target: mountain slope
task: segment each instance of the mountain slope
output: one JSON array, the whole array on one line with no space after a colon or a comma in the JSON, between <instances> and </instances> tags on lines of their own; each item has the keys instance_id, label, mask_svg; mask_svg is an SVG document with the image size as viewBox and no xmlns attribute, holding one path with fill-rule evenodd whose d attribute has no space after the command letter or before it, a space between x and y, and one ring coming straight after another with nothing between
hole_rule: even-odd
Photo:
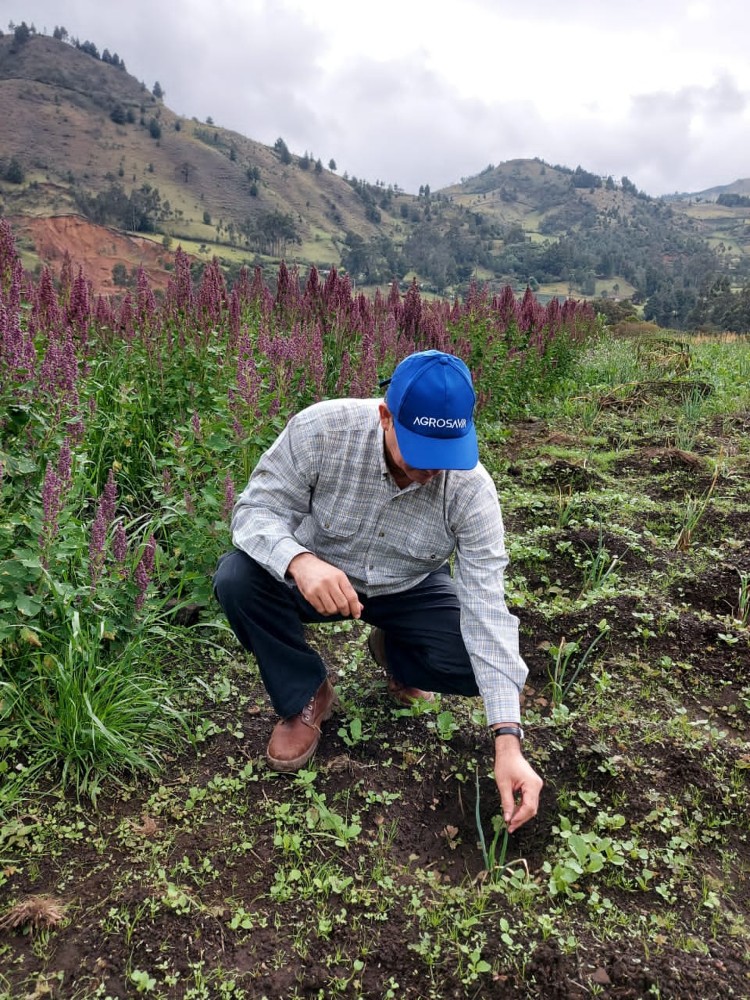
<instances>
[{"instance_id":1,"label":"mountain slope","mask_svg":"<svg viewBox=\"0 0 750 1000\"><path fill-rule=\"evenodd\" d=\"M338 218L356 221L358 231L371 236L375 228L367 222L352 187L329 171L297 170L282 163L272 149L231 131L181 119L122 69L104 63L60 41L37 35L21 46L14 46L11 38L0 38L0 120L15 123L12 129L3 128L3 155L23 161L27 184L3 187L6 212L18 214L48 214L85 210L98 195L101 209L106 193L119 186L127 191L147 186L159 193L159 207L153 220L160 232L201 241L222 239L241 245L241 241L222 232L231 222L237 230L273 211L293 215L302 242L324 242L317 259L329 262L339 255L334 243L344 235ZM247 171L259 178L253 182Z\"/></svg>"},{"instance_id":2,"label":"mountain slope","mask_svg":"<svg viewBox=\"0 0 750 1000\"><path fill-rule=\"evenodd\" d=\"M749 209L716 204L713 199L653 199L639 193L634 184L536 160L516 160L492 166L441 191L411 196L393 188L339 175L306 154L291 153L281 137L273 149L237 133L176 115L161 99L127 73L122 60L32 32L22 42L13 36L0 37L0 211L10 217L78 215L107 228L101 239L112 241L114 232L136 232L162 244L161 267L178 243L199 259L216 254L227 268L258 264L272 272L281 257L300 266L345 267L359 284L372 286L417 275L424 290L447 294L462 292L475 277L496 288L508 282L520 290L528 283L541 294L629 297L641 302L662 296L661 308L681 322L699 292L723 272L737 285L750 274ZM43 246L28 244L27 262L44 258ZM123 250L120 278L133 259ZM113 279L99 286L114 291Z\"/></svg>"}]
</instances>

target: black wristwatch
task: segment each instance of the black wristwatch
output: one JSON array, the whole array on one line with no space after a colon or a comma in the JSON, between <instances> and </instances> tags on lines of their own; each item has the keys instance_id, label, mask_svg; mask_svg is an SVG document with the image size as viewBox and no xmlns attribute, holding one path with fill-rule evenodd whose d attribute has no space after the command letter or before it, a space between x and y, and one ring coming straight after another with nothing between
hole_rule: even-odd
<instances>
[{"instance_id":1,"label":"black wristwatch","mask_svg":"<svg viewBox=\"0 0 750 1000\"><path fill-rule=\"evenodd\" d=\"M517 737L520 741L524 741L524 731L520 725L516 726L505 725L492 730L493 739L495 739L499 736L504 735L512 735Z\"/></svg>"}]
</instances>

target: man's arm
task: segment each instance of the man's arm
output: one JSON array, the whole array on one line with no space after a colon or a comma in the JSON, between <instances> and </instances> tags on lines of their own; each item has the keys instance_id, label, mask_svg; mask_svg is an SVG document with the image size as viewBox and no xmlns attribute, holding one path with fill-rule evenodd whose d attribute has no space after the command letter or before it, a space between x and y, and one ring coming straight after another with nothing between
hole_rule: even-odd
<instances>
[{"instance_id":1,"label":"man's arm","mask_svg":"<svg viewBox=\"0 0 750 1000\"><path fill-rule=\"evenodd\" d=\"M316 449L311 434L304 430L298 433L294 417L271 447L261 456L245 489L238 498L233 511L231 526L233 544L246 553L280 580L284 578L292 558L307 551L294 537L294 531L310 511L312 489L317 478L320 449Z\"/></svg>"},{"instance_id":2,"label":"man's arm","mask_svg":"<svg viewBox=\"0 0 750 1000\"><path fill-rule=\"evenodd\" d=\"M356 593L345 573L317 556L297 541L294 531L311 511L311 499L320 471L319 467L322 445L311 426L293 418L271 447L260 459L246 488L237 500L232 519L232 542L280 579L292 579L305 599L322 614L360 617L362 608Z\"/></svg>"},{"instance_id":3,"label":"man's arm","mask_svg":"<svg viewBox=\"0 0 750 1000\"><path fill-rule=\"evenodd\" d=\"M518 642L518 619L507 610L504 595L504 570L507 563L502 519L495 489L489 476L482 469L486 481L464 508L463 516L457 518L457 554L455 575L461 610L462 633L485 705L488 723L492 729L506 728L519 730L519 735L506 734L495 737L494 773L508 830L512 833L536 814L543 782L522 754L520 737L520 693L528 671L521 657Z\"/></svg>"}]
</instances>

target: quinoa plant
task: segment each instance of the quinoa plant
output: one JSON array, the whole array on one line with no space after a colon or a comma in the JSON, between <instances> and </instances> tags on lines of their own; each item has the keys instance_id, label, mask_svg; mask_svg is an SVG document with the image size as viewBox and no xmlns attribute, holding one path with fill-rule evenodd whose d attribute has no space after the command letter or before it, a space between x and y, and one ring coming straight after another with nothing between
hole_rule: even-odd
<instances>
[{"instance_id":1,"label":"quinoa plant","mask_svg":"<svg viewBox=\"0 0 750 1000\"><path fill-rule=\"evenodd\" d=\"M10 226L0 221L0 413L0 644L4 689L4 725L22 731L28 757L43 768L55 758L79 790L94 790L103 774L153 764L158 756L142 757L137 717L153 726L152 748L180 729L168 680L150 666L153 621L166 632L177 627L181 607L210 619L211 575L219 554L229 546L228 522L234 500L261 454L296 410L333 395L371 396L396 363L415 350L437 348L458 354L472 366L480 391L479 412L498 417L520 412L531 398L555 391L573 358L597 327L590 307L570 301L542 307L529 292L518 302L509 287L493 299L474 286L465 303L424 302L415 281L403 295L395 281L387 297L354 295L348 277L331 270L323 282L314 267L305 279L281 263L274 293L265 285L260 270L243 272L230 290L215 260L195 279L188 255L178 248L173 276L162 300L157 301L143 269L119 301L95 297L84 273L66 258L58 277L45 267L36 281L23 272Z\"/></svg>"}]
</instances>

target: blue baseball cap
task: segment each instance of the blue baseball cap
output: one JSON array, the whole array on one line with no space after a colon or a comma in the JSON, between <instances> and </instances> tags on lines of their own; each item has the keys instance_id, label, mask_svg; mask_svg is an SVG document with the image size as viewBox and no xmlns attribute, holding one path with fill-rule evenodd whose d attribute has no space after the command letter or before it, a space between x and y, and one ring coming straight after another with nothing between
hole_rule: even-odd
<instances>
[{"instance_id":1,"label":"blue baseball cap","mask_svg":"<svg viewBox=\"0 0 750 1000\"><path fill-rule=\"evenodd\" d=\"M469 470L477 465L479 456L473 413L476 398L469 369L458 357L435 350L428 350L412 354L399 363L389 381L385 403L393 417L397 443L405 462L416 469Z\"/></svg>"}]
</instances>

